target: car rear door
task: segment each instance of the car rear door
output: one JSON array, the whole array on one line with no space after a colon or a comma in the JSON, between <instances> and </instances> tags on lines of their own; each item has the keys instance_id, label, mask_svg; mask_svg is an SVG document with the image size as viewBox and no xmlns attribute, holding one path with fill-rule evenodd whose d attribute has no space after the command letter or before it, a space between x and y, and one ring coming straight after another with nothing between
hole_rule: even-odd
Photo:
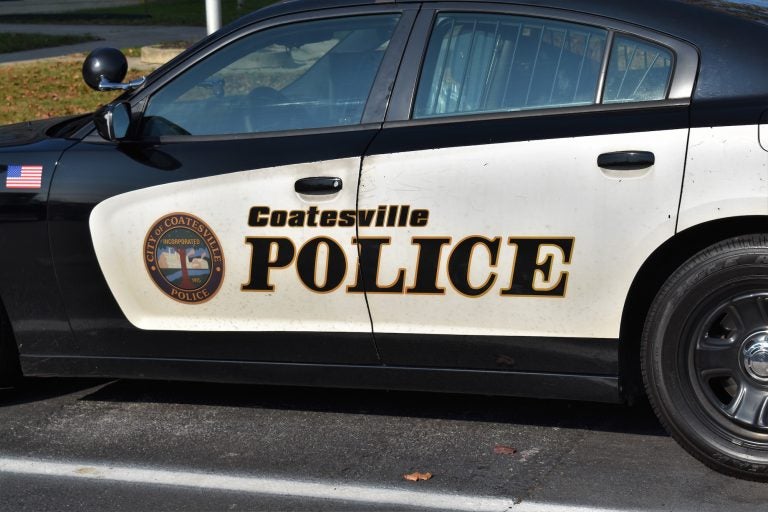
<instances>
[{"instance_id":1,"label":"car rear door","mask_svg":"<svg viewBox=\"0 0 768 512\"><path fill-rule=\"evenodd\" d=\"M356 265L357 251L352 244L355 226L339 221L344 212L354 212L361 156L380 127L394 74L415 15L411 7L390 5L325 10L274 18L240 30L202 49L130 98L136 130L129 142L108 143L93 133L63 155L52 184L49 211L50 240L58 278L76 342L43 349L50 355L104 358L90 366L112 374L123 371L114 364L118 357L130 364L131 358L368 364L378 363L364 295L329 294Z\"/></svg>"},{"instance_id":2,"label":"car rear door","mask_svg":"<svg viewBox=\"0 0 768 512\"><path fill-rule=\"evenodd\" d=\"M421 12L403 62L385 124L364 158L359 197L362 280L366 289L378 347L386 364L603 375L617 375L617 342L625 297L638 269L651 252L674 233L684 167L688 129L688 107L697 65L696 50L671 38L609 20L550 9L477 4L437 3ZM365 211L385 213L362 224Z\"/></svg>"}]
</instances>

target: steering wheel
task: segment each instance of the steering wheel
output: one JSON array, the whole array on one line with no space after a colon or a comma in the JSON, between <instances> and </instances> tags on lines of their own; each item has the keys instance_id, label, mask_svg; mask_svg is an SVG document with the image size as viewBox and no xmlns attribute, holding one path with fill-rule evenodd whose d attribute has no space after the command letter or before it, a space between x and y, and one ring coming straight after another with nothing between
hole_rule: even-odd
<instances>
[{"instance_id":1,"label":"steering wheel","mask_svg":"<svg viewBox=\"0 0 768 512\"><path fill-rule=\"evenodd\" d=\"M260 132L286 130L304 127L308 116L306 108L297 104L275 89L264 86L257 86L247 94L247 105L245 115L245 125L248 132Z\"/></svg>"}]
</instances>

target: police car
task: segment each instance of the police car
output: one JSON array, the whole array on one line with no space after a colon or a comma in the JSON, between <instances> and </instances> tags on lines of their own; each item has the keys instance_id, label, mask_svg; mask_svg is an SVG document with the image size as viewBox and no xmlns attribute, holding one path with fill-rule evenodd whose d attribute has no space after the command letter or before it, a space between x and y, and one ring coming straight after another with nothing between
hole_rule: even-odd
<instances>
[{"instance_id":1,"label":"police car","mask_svg":"<svg viewBox=\"0 0 768 512\"><path fill-rule=\"evenodd\" d=\"M117 50L97 50L84 63L84 79L97 90L126 89L125 94L93 115L28 123L0 128L2 277L4 375L126 377L444 391L619 402L647 393L662 422L688 451L719 471L768 481L768 51L768 11L753 2L692 4L675 1L536 0L497 2L295 0L265 8L211 35L146 78L124 83L126 60Z\"/></svg>"}]
</instances>

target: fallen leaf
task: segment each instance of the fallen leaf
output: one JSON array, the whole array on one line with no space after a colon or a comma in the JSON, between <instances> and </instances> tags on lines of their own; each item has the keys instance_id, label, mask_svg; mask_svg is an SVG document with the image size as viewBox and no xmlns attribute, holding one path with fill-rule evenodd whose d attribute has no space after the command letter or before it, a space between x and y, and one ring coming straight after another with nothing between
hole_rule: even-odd
<instances>
[{"instance_id":1,"label":"fallen leaf","mask_svg":"<svg viewBox=\"0 0 768 512\"><path fill-rule=\"evenodd\" d=\"M424 473L418 472L411 473L402 475L404 479L410 481L418 481L422 480L426 481L432 478L433 474L428 472Z\"/></svg>"},{"instance_id":2,"label":"fallen leaf","mask_svg":"<svg viewBox=\"0 0 768 512\"><path fill-rule=\"evenodd\" d=\"M509 455L513 455L518 452L517 451L514 447L499 444L494 447L494 453L499 454Z\"/></svg>"}]
</instances>

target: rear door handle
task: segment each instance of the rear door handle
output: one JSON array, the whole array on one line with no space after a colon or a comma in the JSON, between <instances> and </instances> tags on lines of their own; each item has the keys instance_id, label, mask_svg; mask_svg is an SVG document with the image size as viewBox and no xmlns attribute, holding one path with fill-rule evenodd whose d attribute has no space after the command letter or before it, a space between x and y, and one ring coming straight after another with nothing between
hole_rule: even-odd
<instances>
[{"instance_id":1,"label":"rear door handle","mask_svg":"<svg viewBox=\"0 0 768 512\"><path fill-rule=\"evenodd\" d=\"M647 168L655 164L655 157L654 153L645 151L620 151L618 152L605 153L598 156L597 162L598 166L605 169L616 170L637 170Z\"/></svg>"},{"instance_id":2,"label":"rear door handle","mask_svg":"<svg viewBox=\"0 0 768 512\"><path fill-rule=\"evenodd\" d=\"M341 191L343 184L342 179L337 177L309 177L300 179L295 182L295 191L300 194L309 195L324 195L333 194Z\"/></svg>"}]
</instances>

